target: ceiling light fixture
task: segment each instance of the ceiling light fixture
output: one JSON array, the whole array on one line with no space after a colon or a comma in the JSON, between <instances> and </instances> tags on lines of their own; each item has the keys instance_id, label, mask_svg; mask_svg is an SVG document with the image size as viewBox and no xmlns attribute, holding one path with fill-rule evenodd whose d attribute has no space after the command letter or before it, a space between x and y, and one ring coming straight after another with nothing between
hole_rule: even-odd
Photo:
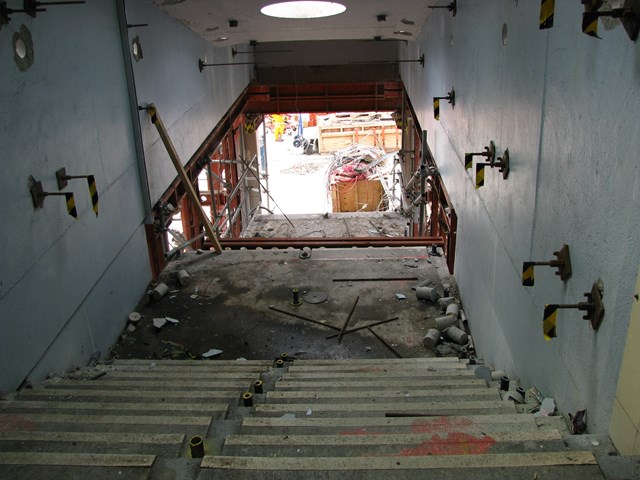
<instances>
[{"instance_id":1,"label":"ceiling light fixture","mask_svg":"<svg viewBox=\"0 0 640 480\"><path fill-rule=\"evenodd\" d=\"M334 2L314 0L312 1L305 0L303 1L290 1L271 4L266 6L261 9L261 13L268 16L280 18L297 19L307 19L327 17L343 13L347 9L344 5Z\"/></svg>"}]
</instances>

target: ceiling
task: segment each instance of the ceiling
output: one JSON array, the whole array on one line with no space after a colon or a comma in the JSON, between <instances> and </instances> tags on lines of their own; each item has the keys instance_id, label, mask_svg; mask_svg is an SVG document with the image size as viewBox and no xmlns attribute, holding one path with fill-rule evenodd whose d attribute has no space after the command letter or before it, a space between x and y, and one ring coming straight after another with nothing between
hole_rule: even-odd
<instances>
[{"instance_id":1,"label":"ceiling","mask_svg":"<svg viewBox=\"0 0 640 480\"><path fill-rule=\"evenodd\" d=\"M315 19L282 19L269 17L261 14L260 9L273 2L266 0L152 0L160 8L186 25L203 38L218 46L225 47L257 41L258 43L288 41L297 41L367 39L373 38L410 40L414 39L431 10L427 5L447 5L449 1L437 0L334 0L348 7L344 13L330 17ZM229 20L237 21L237 27L230 27ZM382 21L377 20L379 15L385 15L386 19Z\"/></svg>"}]
</instances>

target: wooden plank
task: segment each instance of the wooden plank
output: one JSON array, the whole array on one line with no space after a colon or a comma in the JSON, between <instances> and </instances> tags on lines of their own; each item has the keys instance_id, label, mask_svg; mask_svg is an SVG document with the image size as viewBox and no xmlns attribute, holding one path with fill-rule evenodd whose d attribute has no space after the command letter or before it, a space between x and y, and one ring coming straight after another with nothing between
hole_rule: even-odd
<instances>
[{"instance_id":1,"label":"wooden plank","mask_svg":"<svg viewBox=\"0 0 640 480\"><path fill-rule=\"evenodd\" d=\"M8 432L0 432L0 441L15 441L68 442L101 443L109 443L162 444L182 444L185 438L185 434L164 434L148 433L144 434L136 433L115 433L103 432L99 433L87 432L53 432L23 431L10 431Z\"/></svg>"},{"instance_id":2,"label":"wooden plank","mask_svg":"<svg viewBox=\"0 0 640 480\"><path fill-rule=\"evenodd\" d=\"M73 453L47 453L25 452L14 453L6 452L0 452L0 464L7 465L41 465L54 466L58 465L67 466L113 467L151 467L156 457L152 455L97 454Z\"/></svg>"},{"instance_id":3,"label":"wooden plank","mask_svg":"<svg viewBox=\"0 0 640 480\"><path fill-rule=\"evenodd\" d=\"M25 401L17 401L0 403L0 410L7 412L13 410L35 409L62 410L106 410L129 411L164 411L168 412L185 411L195 411L205 413L222 413L227 411L228 407L227 403L214 404L212 403L200 403L194 404L161 402L157 403L105 402L85 402L67 401L63 402L49 401Z\"/></svg>"},{"instance_id":4,"label":"wooden plank","mask_svg":"<svg viewBox=\"0 0 640 480\"><path fill-rule=\"evenodd\" d=\"M296 458L286 457L247 457L205 456L200 467L206 469L261 471L335 471L417 470L438 469L463 469L486 468L498 469L534 466L595 465L596 461L590 452L574 452L513 453L505 454L463 455L435 455L419 457L317 457Z\"/></svg>"},{"instance_id":5,"label":"wooden plank","mask_svg":"<svg viewBox=\"0 0 640 480\"><path fill-rule=\"evenodd\" d=\"M147 110L152 122L156 127L162 141L177 172L180 179L200 221L204 227L206 233L213 245L216 253L221 253L222 249L218 238L208 218L201 205L200 200L188 175L184 168L177 152L159 115L155 106L156 105L150 104Z\"/></svg>"}]
</instances>

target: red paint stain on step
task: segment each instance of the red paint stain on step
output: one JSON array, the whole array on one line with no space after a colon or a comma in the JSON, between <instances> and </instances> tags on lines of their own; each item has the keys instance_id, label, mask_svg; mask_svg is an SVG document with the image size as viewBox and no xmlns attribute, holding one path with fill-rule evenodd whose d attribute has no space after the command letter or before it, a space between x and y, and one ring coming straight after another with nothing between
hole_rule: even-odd
<instances>
[{"instance_id":1,"label":"red paint stain on step","mask_svg":"<svg viewBox=\"0 0 640 480\"><path fill-rule=\"evenodd\" d=\"M456 432L452 432L441 436L436 434L428 441L421 443L418 447L403 449L397 455L408 457L417 456L440 455L473 455L486 454L492 446L496 444L496 440L486 434L480 437L475 437L466 433Z\"/></svg>"},{"instance_id":2,"label":"red paint stain on step","mask_svg":"<svg viewBox=\"0 0 640 480\"><path fill-rule=\"evenodd\" d=\"M0 419L0 432L23 431L35 431L35 425L33 421L28 420L21 415L17 414L9 414L4 418Z\"/></svg>"},{"instance_id":3,"label":"red paint stain on step","mask_svg":"<svg viewBox=\"0 0 640 480\"><path fill-rule=\"evenodd\" d=\"M471 419L464 417L452 417L442 416L440 417L424 417L416 419L412 424L412 432L417 434L424 433L447 433L459 431L460 429L474 425L474 423Z\"/></svg>"}]
</instances>

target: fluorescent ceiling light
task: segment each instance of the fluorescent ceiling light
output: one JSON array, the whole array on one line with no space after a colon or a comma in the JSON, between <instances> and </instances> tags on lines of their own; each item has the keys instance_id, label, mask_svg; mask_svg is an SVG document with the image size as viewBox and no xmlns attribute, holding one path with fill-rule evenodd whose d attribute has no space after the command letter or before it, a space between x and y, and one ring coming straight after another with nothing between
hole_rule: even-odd
<instances>
[{"instance_id":1,"label":"fluorescent ceiling light","mask_svg":"<svg viewBox=\"0 0 640 480\"><path fill-rule=\"evenodd\" d=\"M277 3L265 6L261 9L261 13L268 16L280 18L301 19L321 18L336 15L344 12L347 8L340 3L324 1L308 1L290 1Z\"/></svg>"}]
</instances>

